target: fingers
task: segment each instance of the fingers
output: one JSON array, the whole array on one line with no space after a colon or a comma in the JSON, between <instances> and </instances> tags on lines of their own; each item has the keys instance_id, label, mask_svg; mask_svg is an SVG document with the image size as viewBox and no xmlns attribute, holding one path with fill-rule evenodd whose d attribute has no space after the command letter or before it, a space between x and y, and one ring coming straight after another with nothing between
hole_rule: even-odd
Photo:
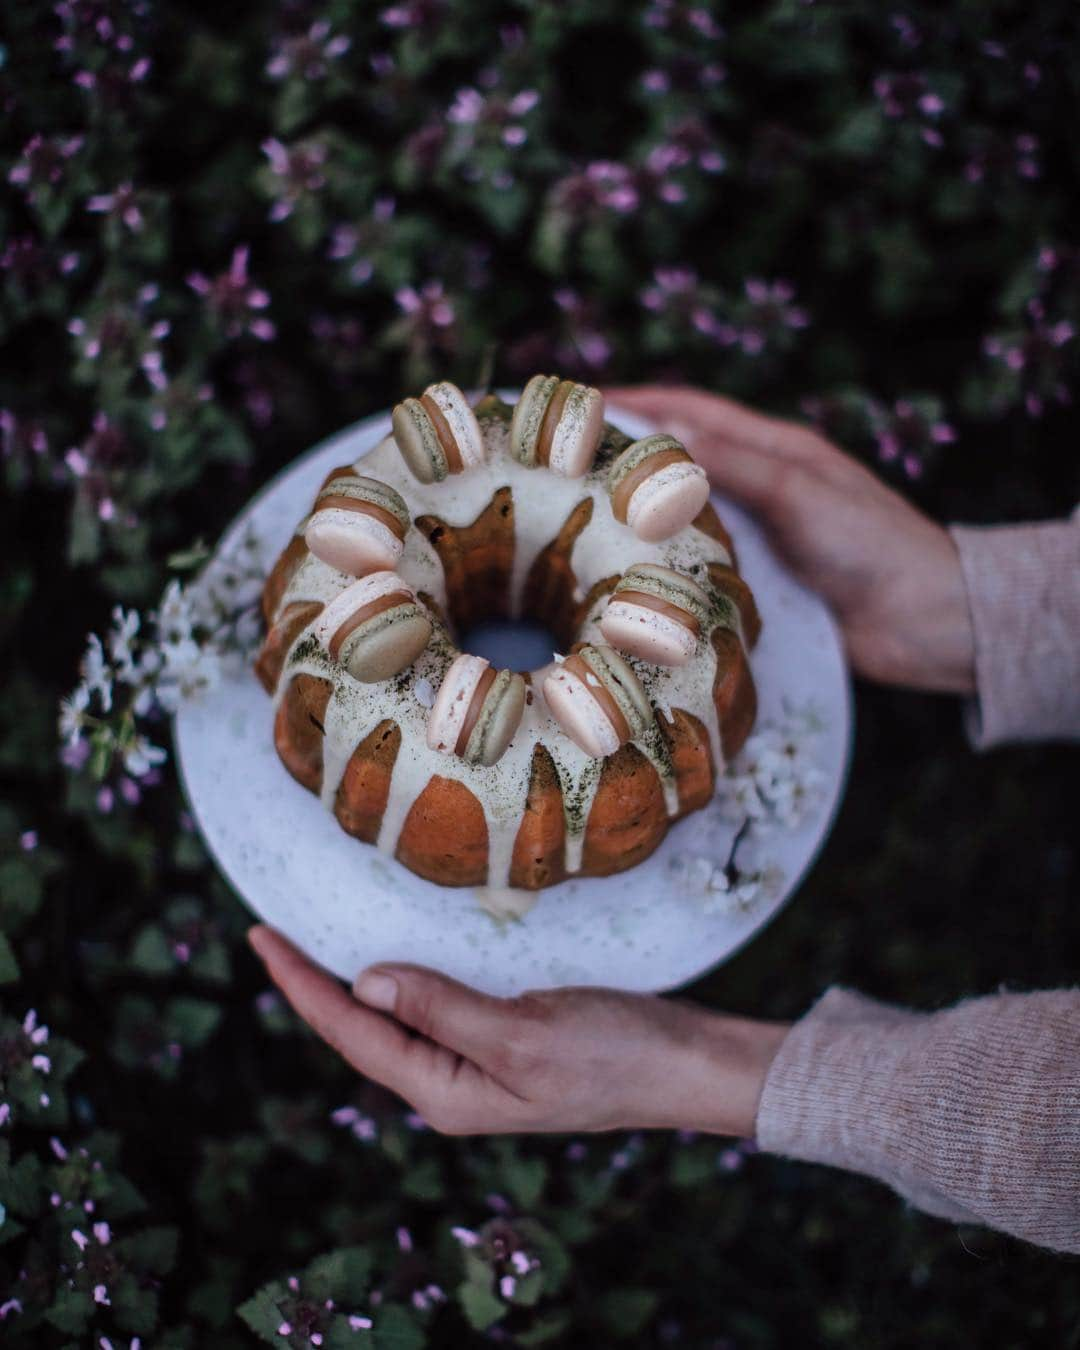
<instances>
[{"instance_id":1,"label":"fingers","mask_svg":"<svg viewBox=\"0 0 1080 1350\"><path fill-rule=\"evenodd\" d=\"M424 1036L474 1061L483 1067L491 1062L493 1050L504 1041L516 1015L513 1002L484 994L438 972L417 965L381 963L359 974L352 991L357 999L388 1012Z\"/></svg>"},{"instance_id":2,"label":"fingers","mask_svg":"<svg viewBox=\"0 0 1080 1350\"><path fill-rule=\"evenodd\" d=\"M807 475L788 461L770 454L734 444L706 443L697 444L695 455L697 461L706 472L712 485L722 494L759 516L767 517L775 513L788 492L793 474L804 480Z\"/></svg>"},{"instance_id":3,"label":"fingers","mask_svg":"<svg viewBox=\"0 0 1080 1350\"><path fill-rule=\"evenodd\" d=\"M817 433L801 424L760 412L721 395L688 386L647 385L606 389L604 394L612 403L639 414L680 439L701 459L710 446L732 445L808 464L821 465L841 454Z\"/></svg>"},{"instance_id":4,"label":"fingers","mask_svg":"<svg viewBox=\"0 0 1080 1350\"><path fill-rule=\"evenodd\" d=\"M433 1081L443 1081L453 1073L453 1055L427 1042L412 1038L397 1022L358 1004L338 982L307 959L281 935L264 925L256 925L248 933L249 942L266 967L269 975L301 1018L355 1068L416 1105L424 1098L426 1087Z\"/></svg>"}]
</instances>

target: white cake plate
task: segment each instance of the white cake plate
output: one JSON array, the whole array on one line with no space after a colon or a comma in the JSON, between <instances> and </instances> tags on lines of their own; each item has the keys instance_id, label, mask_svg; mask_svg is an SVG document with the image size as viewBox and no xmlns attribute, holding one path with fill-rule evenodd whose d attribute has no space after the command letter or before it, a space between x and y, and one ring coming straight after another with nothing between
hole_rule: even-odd
<instances>
[{"instance_id":1,"label":"white cake plate","mask_svg":"<svg viewBox=\"0 0 1080 1350\"><path fill-rule=\"evenodd\" d=\"M755 523L726 501L716 500L762 614L764 631L752 659L760 706L758 727L781 723L794 710L809 710L820 729L806 749L821 777L813 809L796 829L775 829L751 845L755 872L766 866L769 881L748 904L706 889L707 860L725 863L740 822L724 818L714 806L676 823L651 858L617 877L570 880L541 892L522 919L499 920L480 906L494 898L471 888L444 888L419 878L390 857L346 835L320 801L291 778L273 748L271 702L251 671L223 679L206 693L181 705L173 730L182 782L193 815L213 857L242 900L265 922L279 929L315 960L345 980L379 959L424 963L495 995L577 983L655 992L682 986L731 955L771 919L797 888L825 841L842 797L850 756L853 726L850 684L839 635L824 603L794 580L772 555ZM288 540L330 468L363 456L390 430L388 413L363 420L306 453L269 483L230 526L220 547L227 550L253 529L268 567ZM641 419L611 407L608 418L635 437L654 430Z\"/></svg>"}]
</instances>

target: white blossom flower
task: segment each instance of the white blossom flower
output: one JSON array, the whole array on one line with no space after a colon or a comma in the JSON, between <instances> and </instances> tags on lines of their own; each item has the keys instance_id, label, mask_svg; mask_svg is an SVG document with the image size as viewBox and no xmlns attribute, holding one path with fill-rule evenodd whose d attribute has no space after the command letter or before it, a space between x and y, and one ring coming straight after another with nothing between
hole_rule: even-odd
<instances>
[{"instance_id":1,"label":"white blossom flower","mask_svg":"<svg viewBox=\"0 0 1080 1350\"><path fill-rule=\"evenodd\" d=\"M113 625L108 634L109 654L114 665L114 675L116 680L126 683L137 683L137 670L133 657L132 644L138 633L141 620L137 610L124 611L121 606L116 606L113 611Z\"/></svg>"},{"instance_id":2,"label":"white blossom flower","mask_svg":"<svg viewBox=\"0 0 1080 1350\"><path fill-rule=\"evenodd\" d=\"M90 693L85 683L80 683L68 697L61 700L58 726L60 738L69 746L74 746L82 737L84 726L84 714L90 702Z\"/></svg>"},{"instance_id":3,"label":"white blossom flower","mask_svg":"<svg viewBox=\"0 0 1080 1350\"><path fill-rule=\"evenodd\" d=\"M153 745L144 735L139 734L124 751L123 758L124 765L128 773L137 778L142 777L153 767L164 762L168 755L163 748Z\"/></svg>"},{"instance_id":4,"label":"white blossom flower","mask_svg":"<svg viewBox=\"0 0 1080 1350\"><path fill-rule=\"evenodd\" d=\"M100 638L95 634L89 634L86 651L80 664L80 673L86 688L90 694L97 693L100 698L103 710L108 713L112 707L112 671L105 659L104 651Z\"/></svg>"}]
</instances>

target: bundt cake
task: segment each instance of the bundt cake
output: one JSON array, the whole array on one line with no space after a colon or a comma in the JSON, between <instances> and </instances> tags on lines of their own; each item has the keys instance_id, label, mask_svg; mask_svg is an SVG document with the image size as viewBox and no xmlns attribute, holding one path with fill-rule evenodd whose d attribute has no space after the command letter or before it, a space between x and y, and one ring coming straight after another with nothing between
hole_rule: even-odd
<instances>
[{"instance_id":1,"label":"bundt cake","mask_svg":"<svg viewBox=\"0 0 1080 1350\"><path fill-rule=\"evenodd\" d=\"M537 890L575 876L605 876L634 866L654 851L674 819L709 802L717 775L746 738L756 715L756 696L747 656L761 627L751 592L738 573L732 543L710 503L703 472L671 436L634 440L603 420L603 402L596 389L537 375L513 408L491 394L471 409L460 390L444 381L394 409L393 431L359 462L334 469L267 578L262 596L267 632L255 670L275 702L274 742L282 762L297 781L320 797L344 830L437 884ZM454 644L476 624L525 617L546 625L563 652L539 672L496 672Z\"/></svg>"}]
</instances>

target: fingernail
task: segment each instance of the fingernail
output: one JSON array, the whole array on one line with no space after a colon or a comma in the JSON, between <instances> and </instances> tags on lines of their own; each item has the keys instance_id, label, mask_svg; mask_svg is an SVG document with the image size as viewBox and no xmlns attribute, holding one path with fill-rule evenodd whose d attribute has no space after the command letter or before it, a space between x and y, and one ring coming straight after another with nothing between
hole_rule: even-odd
<instances>
[{"instance_id":1,"label":"fingernail","mask_svg":"<svg viewBox=\"0 0 1080 1350\"><path fill-rule=\"evenodd\" d=\"M251 948L260 959L265 961L266 958L264 954L263 947L268 929L263 925L253 925L247 932L247 940Z\"/></svg>"},{"instance_id":2,"label":"fingernail","mask_svg":"<svg viewBox=\"0 0 1080 1350\"><path fill-rule=\"evenodd\" d=\"M357 999L374 1008L385 1011L393 1011L397 995L397 982L389 975L368 970L358 977L353 986L353 994Z\"/></svg>"}]
</instances>

